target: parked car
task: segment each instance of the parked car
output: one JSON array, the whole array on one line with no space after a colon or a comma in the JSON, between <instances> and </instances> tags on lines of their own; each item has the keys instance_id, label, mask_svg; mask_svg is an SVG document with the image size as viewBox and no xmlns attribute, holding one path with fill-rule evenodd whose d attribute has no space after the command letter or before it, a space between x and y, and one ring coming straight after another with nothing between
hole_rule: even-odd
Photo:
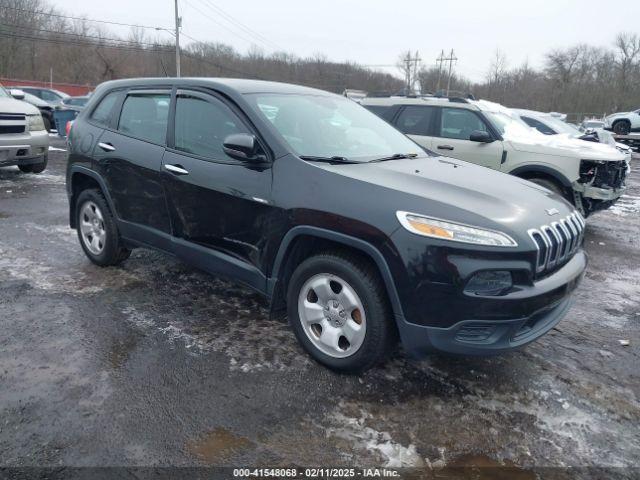
<instances>
[{"instance_id":1,"label":"parked car","mask_svg":"<svg viewBox=\"0 0 640 480\"><path fill-rule=\"evenodd\" d=\"M628 112L615 113L606 117L605 116L603 128L605 128L613 131L619 135L627 135L633 131L637 131L640 130L640 109L634 111Z\"/></svg>"},{"instance_id":2,"label":"parked car","mask_svg":"<svg viewBox=\"0 0 640 480\"><path fill-rule=\"evenodd\" d=\"M389 97L363 99L361 104L381 116L427 149L527 179L551 190L563 197L586 216L613 205L624 192L627 169L626 156L606 145L558 136L547 136L539 133L520 120L507 108L495 103L456 97L448 98L423 98Z\"/></svg>"},{"instance_id":3,"label":"parked car","mask_svg":"<svg viewBox=\"0 0 640 480\"><path fill-rule=\"evenodd\" d=\"M38 108L42 116L47 131L51 131L53 124L54 126L53 113L54 108L47 102L33 95L18 89L11 89L10 92L13 98L24 101Z\"/></svg>"},{"instance_id":4,"label":"parked car","mask_svg":"<svg viewBox=\"0 0 640 480\"><path fill-rule=\"evenodd\" d=\"M79 111L83 109L88 101L90 97L88 96L77 96L71 97L66 98L61 101L61 106L65 108L74 110Z\"/></svg>"},{"instance_id":5,"label":"parked car","mask_svg":"<svg viewBox=\"0 0 640 480\"><path fill-rule=\"evenodd\" d=\"M519 109L512 109L512 112L528 125L543 134L548 135L566 135L570 137L582 140L602 143L615 148L625 155L627 164L629 170L632 157L632 150L629 146L615 141L613 135L609 132L601 128L591 128L585 131L582 131L574 126L563 121L558 117L551 114L529 110Z\"/></svg>"},{"instance_id":6,"label":"parked car","mask_svg":"<svg viewBox=\"0 0 640 480\"><path fill-rule=\"evenodd\" d=\"M71 224L87 257L98 266L117 265L129 256L132 248L143 246L166 251L206 271L240 281L268 297L273 313L285 309L297 339L313 358L334 370L362 371L383 359L398 335L409 352L418 354L436 350L464 354L494 354L526 345L554 327L567 312L572 292L582 277L587 262L582 246L585 224L581 214L559 196L533 183L464 162L430 154L385 122L347 98L311 88L254 80L167 78L110 81L99 87L70 129L67 177Z\"/></svg>"},{"instance_id":7,"label":"parked car","mask_svg":"<svg viewBox=\"0 0 640 480\"><path fill-rule=\"evenodd\" d=\"M584 119L579 126L579 130L585 132L596 129L604 129L606 121L592 118L590 119Z\"/></svg>"},{"instance_id":8,"label":"parked car","mask_svg":"<svg viewBox=\"0 0 640 480\"><path fill-rule=\"evenodd\" d=\"M17 89L21 90L25 92L33 95L45 101L51 105L51 106L55 106L61 103L61 101L70 96L65 93L55 89L29 86L13 86L9 88Z\"/></svg>"},{"instance_id":9,"label":"parked car","mask_svg":"<svg viewBox=\"0 0 640 480\"><path fill-rule=\"evenodd\" d=\"M45 127L42 115L36 107L25 102L14 99L7 90L0 86L0 167L17 165L24 172L41 173L47 167L48 155L49 137Z\"/></svg>"}]
</instances>

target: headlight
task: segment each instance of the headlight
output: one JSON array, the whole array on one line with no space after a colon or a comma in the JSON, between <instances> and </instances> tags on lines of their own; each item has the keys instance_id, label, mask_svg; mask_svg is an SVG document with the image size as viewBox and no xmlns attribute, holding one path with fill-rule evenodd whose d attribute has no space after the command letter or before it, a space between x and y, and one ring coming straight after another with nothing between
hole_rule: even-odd
<instances>
[{"instance_id":1,"label":"headlight","mask_svg":"<svg viewBox=\"0 0 640 480\"><path fill-rule=\"evenodd\" d=\"M29 115L29 129L30 131L34 131L45 130L45 128L42 116L39 114L35 115Z\"/></svg>"},{"instance_id":2,"label":"headlight","mask_svg":"<svg viewBox=\"0 0 640 480\"><path fill-rule=\"evenodd\" d=\"M459 242L491 246L512 247L516 247L517 243L507 234L500 232L462 224L427 217L407 212L399 211L396 214L402 226L409 231L418 235Z\"/></svg>"}]
</instances>

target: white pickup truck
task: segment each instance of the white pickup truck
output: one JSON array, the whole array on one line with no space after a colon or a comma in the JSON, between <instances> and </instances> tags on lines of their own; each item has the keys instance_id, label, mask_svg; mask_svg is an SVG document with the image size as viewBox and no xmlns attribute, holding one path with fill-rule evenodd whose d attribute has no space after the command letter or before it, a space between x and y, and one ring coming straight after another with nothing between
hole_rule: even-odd
<instances>
[{"instance_id":1,"label":"white pickup truck","mask_svg":"<svg viewBox=\"0 0 640 480\"><path fill-rule=\"evenodd\" d=\"M48 157L49 138L40 111L35 106L15 99L0 85L0 167L17 165L23 173L40 173L44 171L47 165Z\"/></svg>"}]
</instances>

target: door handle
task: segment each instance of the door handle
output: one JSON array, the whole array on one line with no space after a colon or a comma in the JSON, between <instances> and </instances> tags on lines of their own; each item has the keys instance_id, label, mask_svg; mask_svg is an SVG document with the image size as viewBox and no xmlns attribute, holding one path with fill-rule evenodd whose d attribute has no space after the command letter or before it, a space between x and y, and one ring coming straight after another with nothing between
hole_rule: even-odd
<instances>
[{"instance_id":1,"label":"door handle","mask_svg":"<svg viewBox=\"0 0 640 480\"><path fill-rule=\"evenodd\" d=\"M101 142L97 144L101 149L107 152L110 152L115 151L115 147L110 143Z\"/></svg>"},{"instance_id":2,"label":"door handle","mask_svg":"<svg viewBox=\"0 0 640 480\"><path fill-rule=\"evenodd\" d=\"M183 168L181 165L165 164L164 167L166 170L174 174L179 175L185 175L189 174L189 171Z\"/></svg>"},{"instance_id":3,"label":"door handle","mask_svg":"<svg viewBox=\"0 0 640 480\"><path fill-rule=\"evenodd\" d=\"M454 147L450 145L439 145L438 144L437 149L444 150L450 150L450 151L454 150Z\"/></svg>"}]
</instances>

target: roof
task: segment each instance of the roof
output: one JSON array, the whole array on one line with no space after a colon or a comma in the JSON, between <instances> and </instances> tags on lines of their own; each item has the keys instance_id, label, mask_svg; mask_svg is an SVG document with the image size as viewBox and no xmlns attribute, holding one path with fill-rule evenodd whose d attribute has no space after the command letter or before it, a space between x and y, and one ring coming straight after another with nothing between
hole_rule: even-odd
<instances>
[{"instance_id":1,"label":"roof","mask_svg":"<svg viewBox=\"0 0 640 480\"><path fill-rule=\"evenodd\" d=\"M275 93L294 94L323 95L332 96L336 94L313 88L292 84L260 80L229 78L201 77L182 77L178 78L172 77L151 77L149 78L138 78L115 80L101 84L102 89L108 86L112 88L116 87L139 86L180 85L182 84L192 86L196 84L223 90L232 90L238 93L244 94L253 93Z\"/></svg>"}]
</instances>

